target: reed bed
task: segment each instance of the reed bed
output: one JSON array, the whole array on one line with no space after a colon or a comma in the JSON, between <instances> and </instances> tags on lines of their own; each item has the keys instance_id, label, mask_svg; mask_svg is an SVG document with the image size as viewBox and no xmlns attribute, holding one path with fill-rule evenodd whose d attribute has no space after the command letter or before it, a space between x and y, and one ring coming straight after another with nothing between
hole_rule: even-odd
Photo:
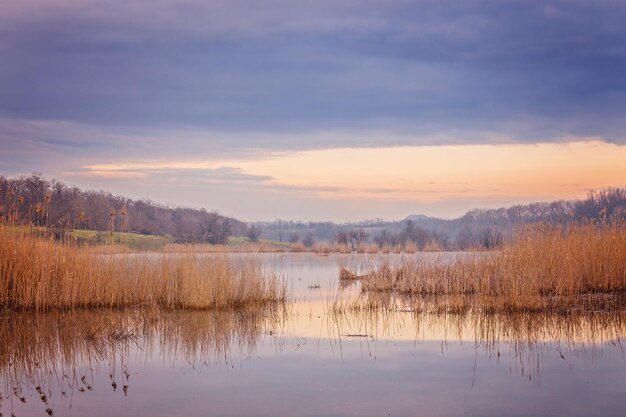
<instances>
[{"instance_id":1,"label":"reed bed","mask_svg":"<svg viewBox=\"0 0 626 417\"><path fill-rule=\"evenodd\" d=\"M281 244L261 242L245 242L247 243L222 245L204 244L189 244L171 243L163 246L160 253L206 253L239 252L275 253L280 252L309 253L315 253L323 255L334 253L341 254L349 254L354 252L362 254L390 253L414 253L420 251L414 242L408 242L404 245L398 244L390 246L388 245L380 246L374 242L361 242L353 249L352 244L343 244L335 242L318 242L311 246L306 246L301 242L297 242L289 244ZM436 242L431 242L424 247L423 251L442 251L441 247L437 246ZM120 252L124 250L107 249L105 246L101 253L112 252Z\"/></svg>"},{"instance_id":2,"label":"reed bed","mask_svg":"<svg viewBox=\"0 0 626 417\"><path fill-rule=\"evenodd\" d=\"M373 253L377 253L380 251L380 247L377 243L373 242L365 243L367 242L362 242L357 245L356 252L360 254L364 254L367 253L371 254Z\"/></svg>"},{"instance_id":3,"label":"reed bed","mask_svg":"<svg viewBox=\"0 0 626 417\"><path fill-rule=\"evenodd\" d=\"M410 241L405 244L404 251L406 253L413 253L417 252L417 246L414 242L410 242Z\"/></svg>"},{"instance_id":4,"label":"reed bed","mask_svg":"<svg viewBox=\"0 0 626 417\"><path fill-rule=\"evenodd\" d=\"M305 245L299 242L298 242L291 244L289 247L289 251L292 252L298 253L307 252L311 251L311 249L306 247Z\"/></svg>"},{"instance_id":5,"label":"reed bed","mask_svg":"<svg viewBox=\"0 0 626 417\"><path fill-rule=\"evenodd\" d=\"M395 245L386 244L380 245L375 242L361 242L353 249L352 245L348 244L341 244L334 242L321 242L316 244L311 248L302 248L302 251L312 251L321 254L339 253L343 254L347 254L355 252L359 254L397 253L415 253L420 251L418 247L414 242L409 241L404 244L393 244ZM422 251L443 251L442 247L436 246L432 243L427 244Z\"/></svg>"},{"instance_id":6,"label":"reed bed","mask_svg":"<svg viewBox=\"0 0 626 417\"><path fill-rule=\"evenodd\" d=\"M432 240L428 242L427 242L422 249L422 251L427 252L439 252L443 251L442 245L436 240ZM409 253L408 249L406 253Z\"/></svg>"},{"instance_id":7,"label":"reed bed","mask_svg":"<svg viewBox=\"0 0 626 417\"><path fill-rule=\"evenodd\" d=\"M161 249L161 253L218 253L231 252L264 253L285 252L289 250L289 246L280 246L275 244L260 242L246 242L248 243L222 245L216 244L187 244L173 243L167 244Z\"/></svg>"},{"instance_id":8,"label":"reed bed","mask_svg":"<svg viewBox=\"0 0 626 417\"><path fill-rule=\"evenodd\" d=\"M155 306L171 309L232 309L246 306L285 302L286 296L286 286L274 274L264 271L259 260L252 256L234 256L221 253L202 256L191 254L134 254L102 255L90 253L74 246L36 237L23 233L0 233L0 306L16 309L36 310L65 309L79 307L108 307Z\"/></svg>"},{"instance_id":9,"label":"reed bed","mask_svg":"<svg viewBox=\"0 0 626 417\"><path fill-rule=\"evenodd\" d=\"M566 227L533 226L524 230L510 243L497 252L475 254L449 263L420 261L414 257L407 257L395 265L386 257L361 277L362 290L369 293L382 291L423 296L463 297L455 299L454 305L458 308L473 307L496 311L563 309L616 309L626 308L626 223L621 222L609 224L579 224ZM464 296L472 296L470 301ZM344 271L343 276L350 275Z\"/></svg>"},{"instance_id":10,"label":"reed bed","mask_svg":"<svg viewBox=\"0 0 626 417\"><path fill-rule=\"evenodd\" d=\"M334 242L319 242L315 244L310 248L305 250L310 251L320 254L340 253L345 254L352 253L352 249L351 245L345 244L341 244Z\"/></svg>"}]
</instances>

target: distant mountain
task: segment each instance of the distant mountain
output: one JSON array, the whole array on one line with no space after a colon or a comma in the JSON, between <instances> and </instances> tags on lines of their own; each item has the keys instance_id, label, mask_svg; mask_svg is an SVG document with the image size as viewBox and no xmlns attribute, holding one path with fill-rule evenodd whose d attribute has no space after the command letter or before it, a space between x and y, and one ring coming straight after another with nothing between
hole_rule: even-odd
<instances>
[{"instance_id":1,"label":"distant mountain","mask_svg":"<svg viewBox=\"0 0 626 417\"><path fill-rule=\"evenodd\" d=\"M406 217L404 220L419 221L439 220L441 220L440 219L433 217L420 214L414 214Z\"/></svg>"}]
</instances>

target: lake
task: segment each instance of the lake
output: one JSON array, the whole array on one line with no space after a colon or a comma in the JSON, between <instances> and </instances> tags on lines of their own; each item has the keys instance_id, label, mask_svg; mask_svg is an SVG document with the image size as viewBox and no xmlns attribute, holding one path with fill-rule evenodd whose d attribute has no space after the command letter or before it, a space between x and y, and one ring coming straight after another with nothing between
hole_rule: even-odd
<instances>
[{"instance_id":1,"label":"lake","mask_svg":"<svg viewBox=\"0 0 626 417\"><path fill-rule=\"evenodd\" d=\"M0 412L4 416L172 416L505 416L626 416L626 316L622 314L532 314L498 315L417 313L399 303L395 309L380 311L344 308L340 313L331 308L333 300L359 300L358 282L342 287L338 279L339 264L359 271L382 256L398 261L403 255L328 255L282 253L234 256L258 256L266 266L288 282L292 305L257 311L225 312L190 311L100 310L11 314L0 318ZM448 262L466 253L417 253L426 262Z\"/></svg>"}]
</instances>

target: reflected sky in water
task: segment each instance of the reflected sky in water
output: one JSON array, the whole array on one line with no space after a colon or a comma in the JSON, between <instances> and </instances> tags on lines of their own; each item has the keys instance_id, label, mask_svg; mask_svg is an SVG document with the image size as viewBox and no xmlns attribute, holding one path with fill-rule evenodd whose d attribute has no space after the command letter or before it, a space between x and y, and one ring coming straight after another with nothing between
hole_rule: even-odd
<instances>
[{"instance_id":1,"label":"reflected sky in water","mask_svg":"<svg viewBox=\"0 0 626 417\"><path fill-rule=\"evenodd\" d=\"M3 416L46 416L46 408L58 416L207 416L414 416L506 415L511 416L623 416L626 409L626 316L622 315L513 315L501 316L471 315L420 315L410 312L347 312L333 315L325 301L326 293L336 294L339 256L295 255L265 255L268 263L292 282L292 292L298 303L285 309L238 312L81 311L40 314L18 314L0 318L0 372ZM355 258L341 262L364 262Z\"/></svg>"}]
</instances>

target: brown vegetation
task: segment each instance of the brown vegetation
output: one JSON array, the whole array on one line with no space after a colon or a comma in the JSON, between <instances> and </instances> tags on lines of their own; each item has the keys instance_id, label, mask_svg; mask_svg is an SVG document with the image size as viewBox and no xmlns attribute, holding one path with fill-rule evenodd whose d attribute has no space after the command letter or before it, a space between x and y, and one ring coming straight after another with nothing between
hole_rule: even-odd
<instances>
[{"instance_id":1,"label":"brown vegetation","mask_svg":"<svg viewBox=\"0 0 626 417\"><path fill-rule=\"evenodd\" d=\"M296 243L291 243L289 249L290 252L308 252L309 250L305 245L299 242L294 242Z\"/></svg>"},{"instance_id":2,"label":"brown vegetation","mask_svg":"<svg viewBox=\"0 0 626 417\"><path fill-rule=\"evenodd\" d=\"M353 252L350 245L333 242L319 242L313 246L310 250L314 252L319 254L340 253L344 254Z\"/></svg>"},{"instance_id":3,"label":"brown vegetation","mask_svg":"<svg viewBox=\"0 0 626 417\"><path fill-rule=\"evenodd\" d=\"M41 310L57 308L98 307L156 306L173 309L226 309L285 301L285 286L274 276L263 271L259 260L251 256L234 257L224 254L214 254L203 256L188 254L161 255L157 257L146 254L122 254L106 256L89 253L68 243L62 244L51 240L31 236L28 232L21 232L6 226L0 226L0 305L12 308Z\"/></svg>"},{"instance_id":4,"label":"brown vegetation","mask_svg":"<svg viewBox=\"0 0 626 417\"><path fill-rule=\"evenodd\" d=\"M216 212L180 207L168 207L149 200L133 200L101 191L84 191L53 180L47 180L38 173L27 177L10 178L0 175L0 217L6 223L14 223L16 218L36 226L52 227L59 231L71 229L79 229L115 232L135 232L141 234L169 236L179 242L224 244L231 234L243 235L246 225L238 220L223 216Z\"/></svg>"},{"instance_id":5,"label":"brown vegetation","mask_svg":"<svg viewBox=\"0 0 626 417\"><path fill-rule=\"evenodd\" d=\"M626 223L622 222L594 224L571 225L566 228L543 226L529 227L498 252L479 254L447 264L421 262L413 257L405 259L395 266L387 258L364 275L361 282L362 290L366 292L391 291L398 294L412 294L422 296L444 297L448 304L452 299L457 308L475 307L497 311L564 309L583 309L587 310L623 308L625 303L626 285Z\"/></svg>"},{"instance_id":6,"label":"brown vegetation","mask_svg":"<svg viewBox=\"0 0 626 417\"><path fill-rule=\"evenodd\" d=\"M285 245L279 245L272 243L259 241L257 242L246 242L220 245L202 244L165 244L161 250L161 253L223 253L230 252L251 253L284 252L290 249Z\"/></svg>"},{"instance_id":7,"label":"brown vegetation","mask_svg":"<svg viewBox=\"0 0 626 417\"><path fill-rule=\"evenodd\" d=\"M354 272L342 266L339 271L339 279L342 280L356 280L362 278L362 277L358 275Z\"/></svg>"}]
</instances>

